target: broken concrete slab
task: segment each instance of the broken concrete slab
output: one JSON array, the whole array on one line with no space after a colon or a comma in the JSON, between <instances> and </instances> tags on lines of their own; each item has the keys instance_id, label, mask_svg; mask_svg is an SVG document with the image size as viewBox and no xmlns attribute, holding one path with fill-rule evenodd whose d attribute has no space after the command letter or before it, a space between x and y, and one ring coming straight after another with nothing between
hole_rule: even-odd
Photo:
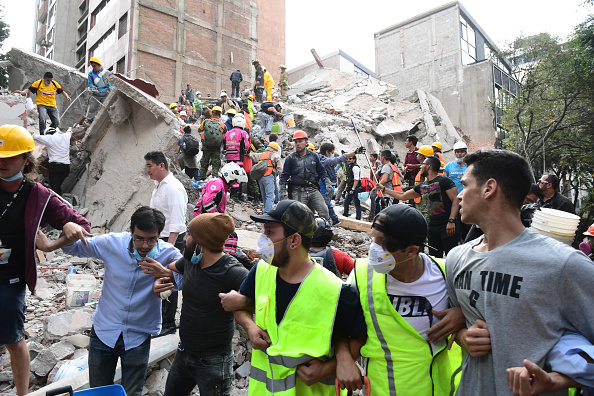
<instances>
[{"instance_id":1,"label":"broken concrete slab","mask_svg":"<svg viewBox=\"0 0 594 396\"><path fill-rule=\"evenodd\" d=\"M58 361L57 357L56 357L52 351L48 349L44 349L31 363L31 372L35 373L37 376L44 377L50 372Z\"/></svg>"},{"instance_id":2,"label":"broken concrete slab","mask_svg":"<svg viewBox=\"0 0 594 396\"><path fill-rule=\"evenodd\" d=\"M62 360L70 358L74 354L75 350L74 345L69 342L65 341L60 341L54 344L53 344L48 348L54 355L58 360Z\"/></svg>"},{"instance_id":3,"label":"broken concrete slab","mask_svg":"<svg viewBox=\"0 0 594 396\"><path fill-rule=\"evenodd\" d=\"M250 231L241 229L237 229L236 232L238 236L238 248L245 250L252 251L256 251L257 247L257 242L261 234L260 232Z\"/></svg>"},{"instance_id":4,"label":"broken concrete slab","mask_svg":"<svg viewBox=\"0 0 594 396\"><path fill-rule=\"evenodd\" d=\"M143 396L163 396L166 382L168 374L168 370L164 369L153 371L146 381L142 392Z\"/></svg>"},{"instance_id":5,"label":"broken concrete slab","mask_svg":"<svg viewBox=\"0 0 594 396\"><path fill-rule=\"evenodd\" d=\"M87 336L83 334L74 334L69 336L63 337L63 340L66 341L71 344L78 348L86 348L89 346L90 340L89 336Z\"/></svg>"},{"instance_id":6,"label":"broken concrete slab","mask_svg":"<svg viewBox=\"0 0 594 396\"><path fill-rule=\"evenodd\" d=\"M27 128L26 98L20 95L0 95L0 125L7 125L5 124L18 125Z\"/></svg>"},{"instance_id":7,"label":"broken concrete slab","mask_svg":"<svg viewBox=\"0 0 594 396\"><path fill-rule=\"evenodd\" d=\"M81 309L76 309L64 312L63 312L44 318L44 324L45 328L44 339L48 341L55 340L60 340L62 337L79 333L86 330L90 330L92 323L92 314L85 310Z\"/></svg>"},{"instance_id":8,"label":"broken concrete slab","mask_svg":"<svg viewBox=\"0 0 594 396\"><path fill-rule=\"evenodd\" d=\"M251 367L251 363L249 362L244 362L239 368L235 370L235 373L236 377L246 377L249 375Z\"/></svg>"}]
</instances>

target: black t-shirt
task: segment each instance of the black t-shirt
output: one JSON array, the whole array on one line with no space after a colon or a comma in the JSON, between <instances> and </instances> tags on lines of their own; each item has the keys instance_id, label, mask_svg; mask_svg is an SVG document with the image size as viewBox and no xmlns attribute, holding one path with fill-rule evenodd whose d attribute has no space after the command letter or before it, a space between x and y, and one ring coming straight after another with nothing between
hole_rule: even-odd
<instances>
[{"instance_id":1,"label":"black t-shirt","mask_svg":"<svg viewBox=\"0 0 594 396\"><path fill-rule=\"evenodd\" d=\"M334 328L346 336L354 338L358 338L366 334L366 327L364 317L359 302L359 298L356 291L349 285L344 284L340 294L334 326ZM300 283L294 284L284 281L277 272L276 283L276 320L279 325L289 304L299 289ZM257 263L250 271L247 277L242 284L240 290L241 294L255 301L255 283Z\"/></svg>"},{"instance_id":2,"label":"black t-shirt","mask_svg":"<svg viewBox=\"0 0 594 396\"><path fill-rule=\"evenodd\" d=\"M456 188L455 184L449 177L437 176L436 178L430 181L426 181L415 186L414 191L421 195L425 195L428 194L429 200L429 219L430 226L441 225L447 223L451 212L452 202L447 194L447 189Z\"/></svg>"},{"instance_id":3,"label":"black t-shirt","mask_svg":"<svg viewBox=\"0 0 594 396\"><path fill-rule=\"evenodd\" d=\"M25 276L25 223L24 219L27 200L34 184L33 182L26 180L21 190L12 204L0 219L0 263L4 263L6 256L8 256L8 263L4 264L0 264L0 284L5 284L16 279L24 282ZM14 193L10 193L0 189L0 216L13 198ZM10 254L8 254L8 249L10 249Z\"/></svg>"},{"instance_id":4,"label":"black t-shirt","mask_svg":"<svg viewBox=\"0 0 594 396\"><path fill-rule=\"evenodd\" d=\"M272 102L266 101L268 102L263 102L260 107L262 112L264 112L267 114L272 115L276 114L271 111L270 112L270 108L274 108L274 103Z\"/></svg>"},{"instance_id":5,"label":"black t-shirt","mask_svg":"<svg viewBox=\"0 0 594 396\"><path fill-rule=\"evenodd\" d=\"M234 332L234 319L232 313L224 311L218 293L227 293L232 290L238 290L248 273L247 269L243 266L232 256L226 254L210 267L202 269L199 264L194 264L183 258L179 259L176 263L176 269L184 275L182 290L183 290L183 301L179 334L184 348L192 354L199 355L211 355L223 353L230 350L232 337Z\"/></svg>"}]
</instances>

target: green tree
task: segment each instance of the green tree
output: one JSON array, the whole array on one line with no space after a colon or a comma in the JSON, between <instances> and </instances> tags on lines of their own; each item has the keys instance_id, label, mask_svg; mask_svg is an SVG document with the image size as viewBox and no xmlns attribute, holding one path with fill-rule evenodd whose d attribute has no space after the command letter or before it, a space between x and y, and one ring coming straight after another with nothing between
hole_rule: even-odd
<instances>
[{"instance_id":1,"label":"green tree","mask_svg":"<svg viewBox=\"0 0 594 396\"><path fill-rule=\"evenodd\" d=\"M3 6L0 6L0 50L3 43L10 33L9 26L4 20L3 11ZM0 68L0 88L8 88L8 76L6 68ZM0 61L7 60L8 56L5 54L0 54Z\"/></svg>"}]
</instances>

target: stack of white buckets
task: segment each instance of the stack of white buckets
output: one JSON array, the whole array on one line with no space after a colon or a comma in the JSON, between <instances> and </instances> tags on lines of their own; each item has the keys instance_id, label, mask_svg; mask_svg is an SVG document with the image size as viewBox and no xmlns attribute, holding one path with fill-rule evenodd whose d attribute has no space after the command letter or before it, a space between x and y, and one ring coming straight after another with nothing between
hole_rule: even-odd
<instances>
[{"instance_id":1,"label":"stack of white buckets","mask_svg":"<svg viewBox=\"0 0 594 396\"><path fill-rule=\"evenodd\" d=\"M542 208L539 210L535 211L531 228L541 234L552 238L566 244L571 245L575 236L575 233L579 225L580 217L570 213L554 209L546 208Z\"/></svg>"}]
</instances>

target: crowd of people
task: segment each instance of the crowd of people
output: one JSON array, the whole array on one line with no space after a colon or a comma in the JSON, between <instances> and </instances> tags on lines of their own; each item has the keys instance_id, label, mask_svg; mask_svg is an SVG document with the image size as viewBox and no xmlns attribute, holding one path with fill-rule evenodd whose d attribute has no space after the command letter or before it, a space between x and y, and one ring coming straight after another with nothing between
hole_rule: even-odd
<instances>
[{"instance_id":1,"label":"crowd of people","mask_svg":"<svg viewBox=\"0 0 594 396\"><path fill-rule=\"evenodd\" d=\"M37 277L34 248L49 252L59 248L72 255L99 258L105 262L105 277L90 336L89 379L91 388L112 384L118 359L122 368L122 383L128 395L140 395L145 381L151 337L174 333L179 290L183 290L178 347L164 389L165 396L189 395L196 385L202 395L230 395L233 376L233 335L236 322L247 331L252 347L249 395L334 395L338 386L345 393L369 385L372 395L531 395L580 387L586 396L593 385L594 316L587 296L594 279L592 260L578 250L541 235L526 227L523 208L536 206L574 212L573 204L559 192L559 179L552 173L542 175L536 185L526 160L513 152L491 149L470 152L463 141L453 145L455 160L445 164L440 141L418 147L416 135L407 136L404 164L389 150L371 153L363 166L364 146L338 155L332 142L324 142L316 152L305 131L297 130L284 140L270 130L271 120L283 118L283 104L272 101L264 70L257 60L255 90L242 97L237 84L233 84L233 100L223 91L216 107L203 106L195 118L201 95L188 85L171 109L185 121L176 147L180 166L201 191L191 221L187 222L188 194L172 172L166 154L153 150L144 156L146 173L154 183L153 196L132 214L128 231L91 236L89 222L60 200L61 168L52 169L49 189L26 178L34 163L35 141L51 147L61 134L31 135L25 128L8 125L0 126L0 232L0 295L3 299L0 339L10 353L14 380L19 396L28 392L29 356L24 336L25 286L34 291ZM366 257L354 257L331 246L335 226L341 222L335 210L342 202L342 215L348 218L351 204L355 205L355 219L363 220L362 194L370 194L370 226L373 239ZM265 229L254 248L261 260L252 264L237 247L234 220L226 213L228 197L241 204L245 195L253 201L263 200L262 213L250 216ZM50 241L40 227L48 225L63 232L57 240ZM591 252L594 236L592 226L585 234ZM100 79L101 70L94 67L88 81ZM239 70L230 76L231 82L243 81ZM67 155L59 150L54 156L65 164ZM52 89L45 81L34 89ZM194 137L192 123L199 125Z\"/></svg>"}]
</instances>

